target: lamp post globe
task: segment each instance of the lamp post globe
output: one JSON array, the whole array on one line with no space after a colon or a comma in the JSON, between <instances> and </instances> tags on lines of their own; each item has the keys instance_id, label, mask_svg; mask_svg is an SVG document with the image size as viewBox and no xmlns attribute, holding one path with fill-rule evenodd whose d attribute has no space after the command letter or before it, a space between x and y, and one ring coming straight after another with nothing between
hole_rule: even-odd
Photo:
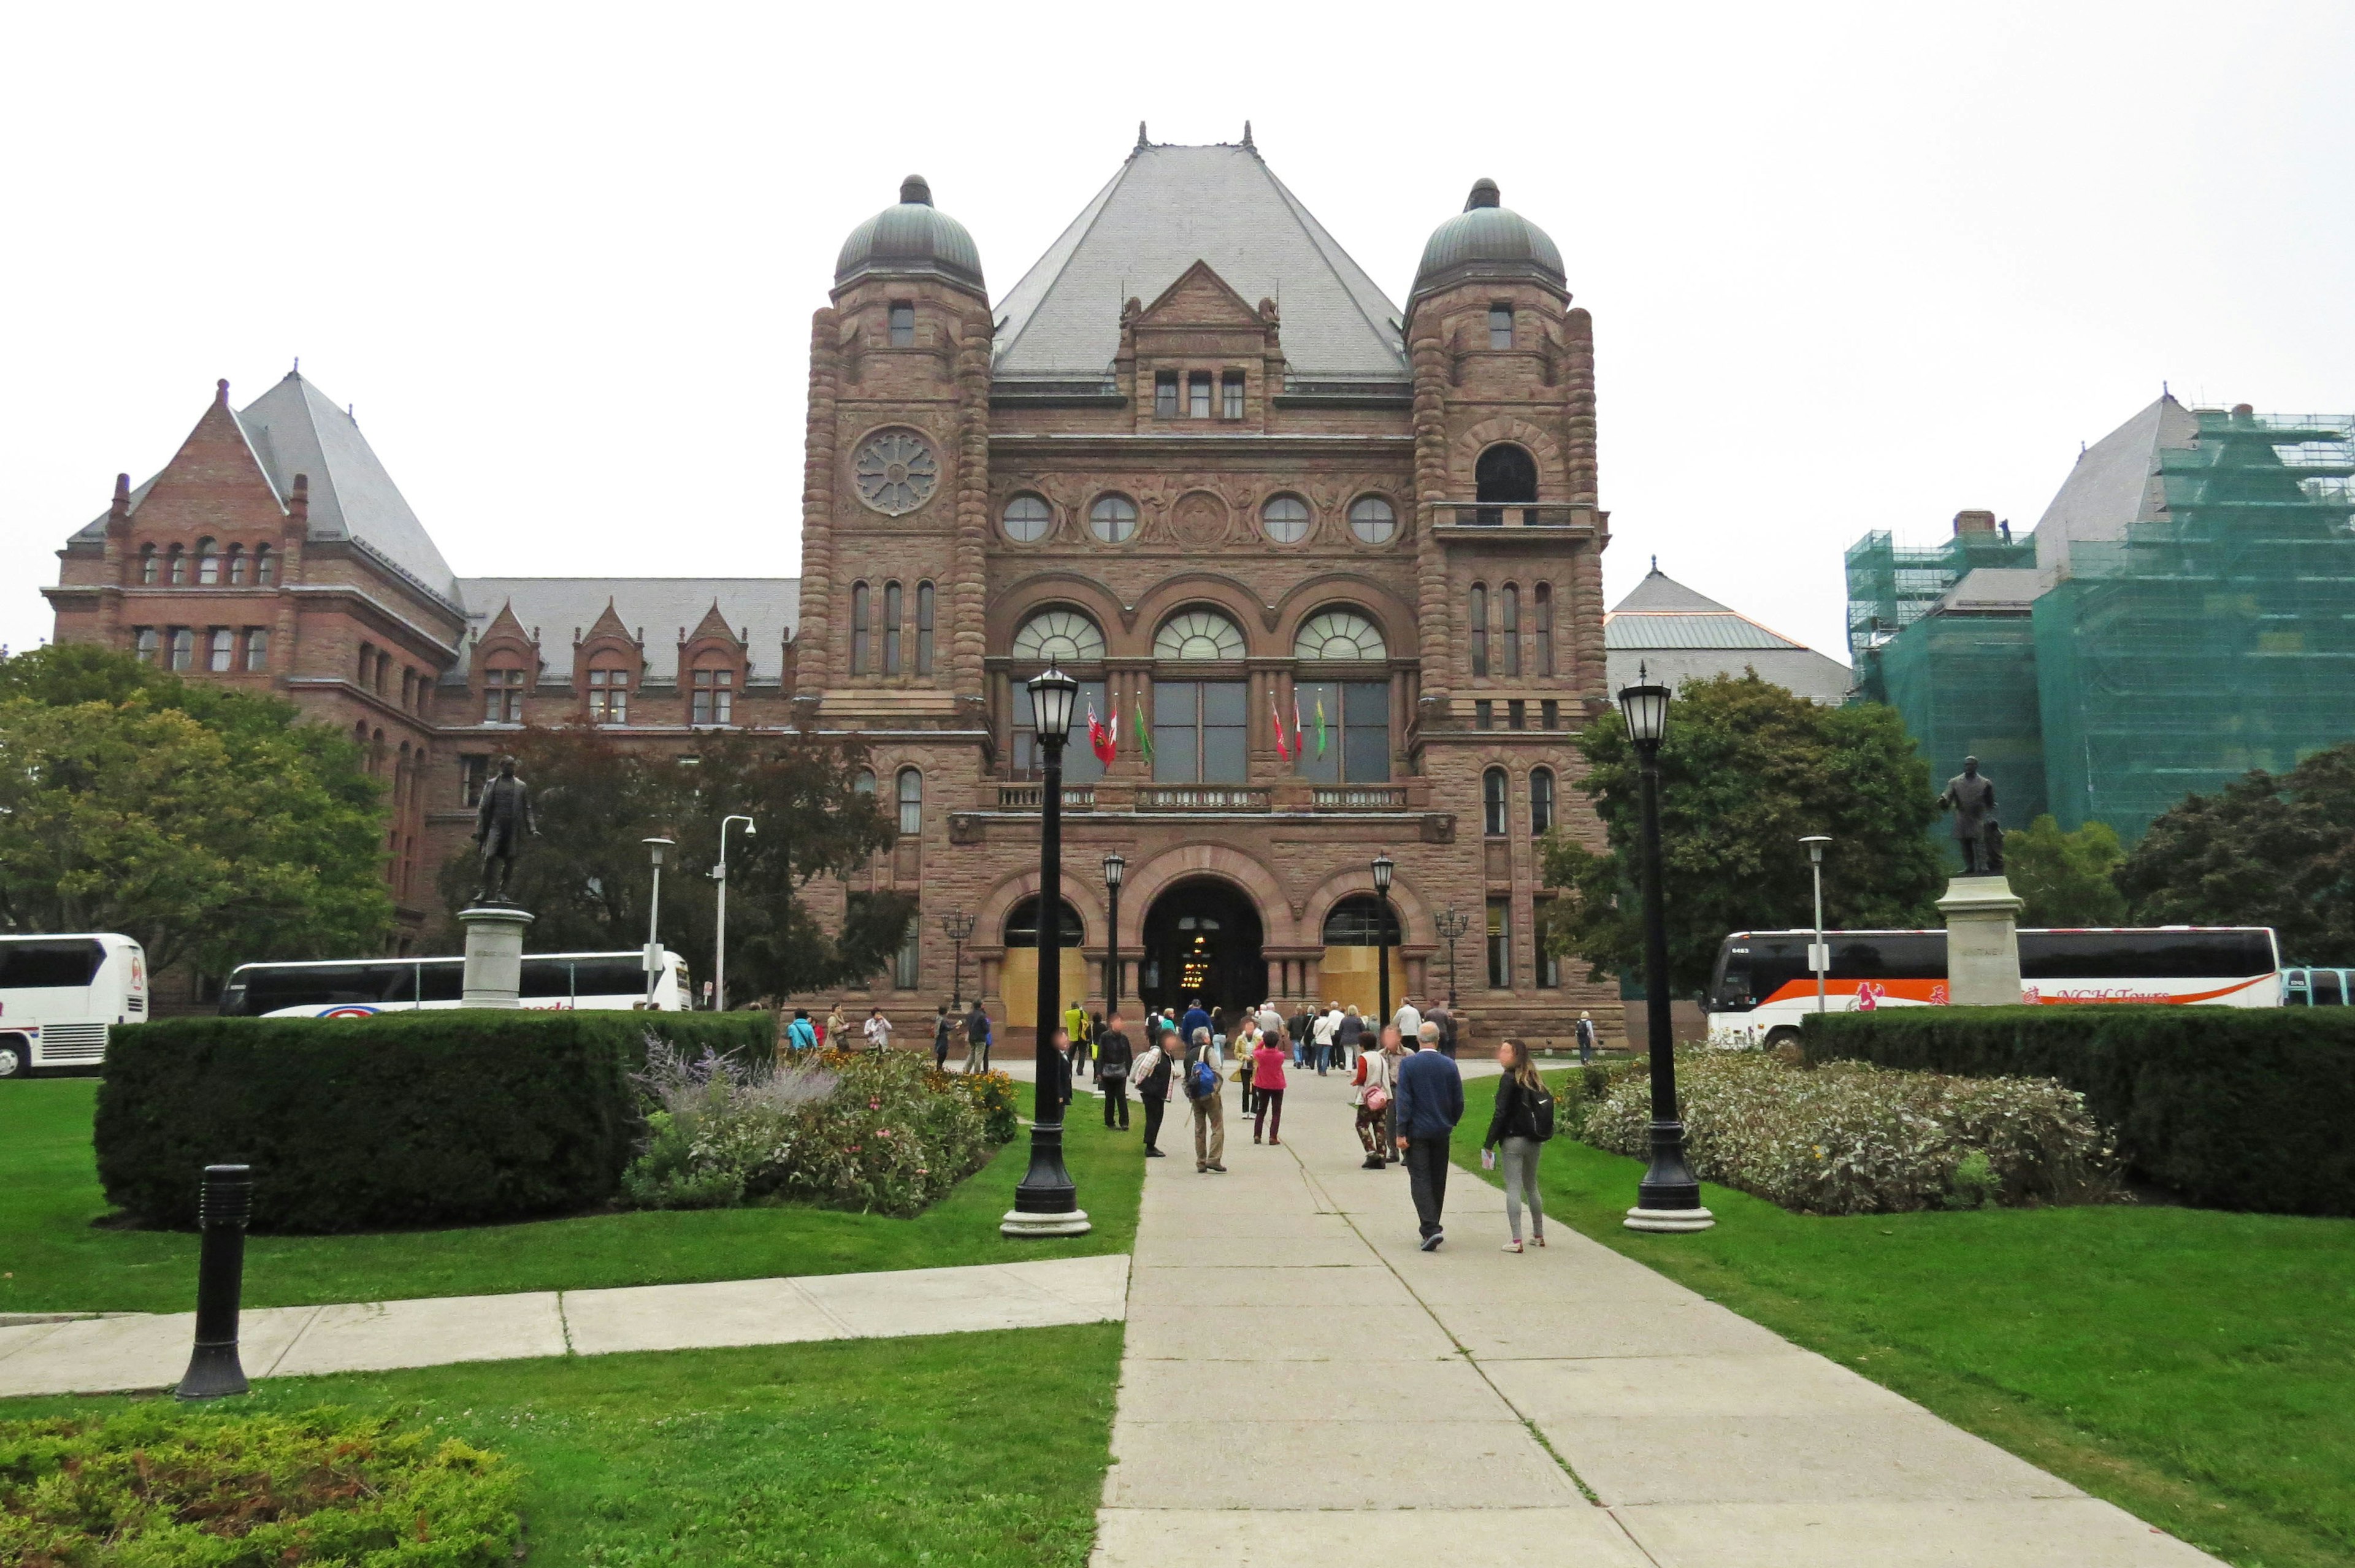
<instances>
[{"instance_id":1,"label":"lamp post globe","mask_svg":"<svg viewBox=\"0 0 2355 1568\"><path fill-rule=\"evenodd\" d=\"M1456 944L1469 928L1468 915L1452 905L1442 910L1433 921L1439 934L1448 943L1449 952L1447 1006L1452 1010L1456 1004Z\"/></svg>"},{"instance_id":2,"label":"lamp post globe","mask_svg":"<svg viewBox=\"0 0 2355 1568\"><path fill-rule=\"evenodd\" d=\"M962 946L971 935L975 924L975 917L961 909L943 912L937 919L941 930L953 943L953 988L952 1011L961 1011Z\"/></svg>"},{"instance_id":3,"label":"lamp post globe","mask_svg":"<svg viewBox=\"0 0 2355 1568\"><path fill-rule=\"evenodd\" d=\"M1391 918L1390 897L1395 869L1395 861L1385 851L1378 854L1370 865L1378 905L1377 915L1379 1016L1375 1021L1375 1040L1379 1042L1381 1029L1391 1022L1392 1015L1389 965L1391 945L1390 935Z\"/></svg>"},{"instance_id":4,"label":"lamp post globe","mask_svg":"<svg viewBox=\"0 0 2355 1568\"><path fill-rule=\"evenodd\" d=\"M1117 1012L1123 978L1118 946L1119 895L1125 870L1125 859L1114 851L1103 855L1102 869L1108 898L1105 987L1107 1020Z\"/></svg>"},{"instance_id":5,"label":"lamp post globe","mask_svg":"<svg viewBox=\"0 0 2355 1568\"><path fill-rule=\"evenodd\" d=\"M1060 1090L1065 1078L1052 1041L1063 1006L1060 994L1061 829L1062 758L1079 689L1076 680L1052 665L1026 684L1031 701L1034 733L1041 753L1040 874L1038 892L1036 1072L1030 1162L1015 1195L1015 1206L1001 1220L1001 1233L1017 1237L1082 1234L1091 1229L1087 1215L1077 1205L1076 1186L1066 1168L1062 1149L1064 1108Z\"/></svg>"}]
</instances>

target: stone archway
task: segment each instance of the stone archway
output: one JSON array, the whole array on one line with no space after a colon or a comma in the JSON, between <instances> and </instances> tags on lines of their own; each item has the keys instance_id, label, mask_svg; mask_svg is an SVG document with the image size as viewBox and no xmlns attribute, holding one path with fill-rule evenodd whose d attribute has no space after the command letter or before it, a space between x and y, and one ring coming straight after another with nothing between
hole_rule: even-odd
<instances>
[{"instance_id":1,"label":"stone archway","mask_svg":"<svg viewBox=\"0 0 2355 1568\"><path fill-rule=\"evenodd\" d=\"M1205 876L1233 884L1250 899L1262 923L1263 943L1271 946L1288 946L1296 941L1296 913L1275 876L1254 857L1223 845L1199 843L1178 846L1131 869L1122 891L1119 941L1125 953L1136 953L1142 941L1146 912L1165 889L1181 880Z\"/></svg>"},{"instance_id":2,"label":"stone archway","mask_svg":"<svg viewBox=\"0 0 2355 1568\"><path fill-rule=\"evenodd\" d=\"M1251 897L1232 882L1215 877L1195 876L1170 882L1144 910L1137 959L1137 998L1142 1005L1176 1012L1198 1001L1207 1008L1230 1010L1259 1002L1266 995L1266 967L1263 955L1263 924Z\"/></svg>"}]
</instances>

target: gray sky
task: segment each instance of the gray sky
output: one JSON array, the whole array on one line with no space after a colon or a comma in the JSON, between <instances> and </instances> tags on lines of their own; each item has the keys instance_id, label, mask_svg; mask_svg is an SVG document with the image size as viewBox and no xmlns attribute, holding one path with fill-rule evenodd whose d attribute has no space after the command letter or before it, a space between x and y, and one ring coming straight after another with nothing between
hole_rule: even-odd
<instances>
[{"instance_id":1,"label":"gray sky","mask_svg":"<svg viewBox=\"0 0 2355 1568\"><path fill-rule=\"evenodd\" d=\"M1233 141L1249 117L1267 161L1397 301L1427 235L1483 174L1559 241L1575 297L1595 313L1610 597L1631 588L1654 551L1671 574L1843 659L1841 551L1868 528L1933 541L1965 506L2032 524L2078 451L2158 394L2292 412L2355 409L2355 6L2151 5L1767 7L1262 5L1173 28L1169 12L1096 7L17 6L0 31L0 641L23 648L47 637L55 549L102 508L118 469L141 481L170 455L225 375L241 406L302 357L305 374L357 420L459 573L794 573L807 332L843 236L917 170L976 239L994 293L1006 291L1116 167L1145 118L1157 142Z\"/></svg>"}]
</instances>

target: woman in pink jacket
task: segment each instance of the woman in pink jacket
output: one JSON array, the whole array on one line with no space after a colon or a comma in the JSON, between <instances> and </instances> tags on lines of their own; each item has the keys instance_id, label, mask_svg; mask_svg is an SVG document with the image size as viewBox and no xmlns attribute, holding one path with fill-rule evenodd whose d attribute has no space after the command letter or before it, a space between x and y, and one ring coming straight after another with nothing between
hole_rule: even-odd
<instances>
[{"instance_id":1,"label":"woman in pink jacket","mask_svg":"<svg viewBox=\"0 0 2355 1568\"><path fill-rule=\"evenodd\" d=\"M1284 1073L1286 1053L1280 1044L1263 1036L1252 1055L1253 1072L1252 1083L1259 1102L1254 1125L1254 1144L1262 1143L1263 1126L1266 1134L1264 1143L1280 1146L1281 1110L1286 1083Z\"/></svg>"}]
</instances>

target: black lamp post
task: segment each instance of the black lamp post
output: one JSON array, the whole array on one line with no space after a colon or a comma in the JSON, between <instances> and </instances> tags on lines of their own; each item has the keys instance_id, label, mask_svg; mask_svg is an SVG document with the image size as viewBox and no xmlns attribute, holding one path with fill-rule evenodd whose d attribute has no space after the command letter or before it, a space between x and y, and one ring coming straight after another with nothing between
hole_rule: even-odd
<instances>
[{"instance_id":1,"label":"black lamp post","mask_svg":"<svg viewBox=\"0 0 2355 1568\"><path fill-rule=\"evenodd\" d=\"M1391 917L1389 899L1395 866L1393 859L1383 851L1370 863L1378 904L1377 918L1380 1015L1376 1022L1376 1039L1379 1043L1380 1029L1391 1023L1392 1013L1388 966L1390 947L1389 928Z\"/></svg>"},{"instance_id":2,"label":"black lamp post","mask_svg":"<svg viewBox=\"0 0 2355 1568\"><path fill-rule=\"evenodd\" d=\"M1447 906L1435 918L1435 924L1440 934L1447 941L1449 954L1447 1006L1452 1012L1456 1004L1456 944L1468 929L1468 916L1453 906Z\"/></svg>"},{"instance_id":3,"label":"black lamp post","mask_svg":"<svg viewBox=\"0 0 2355 1568\"><path fill-rule=\"evenodd\" d=\"M938 920L939 929L952 940L954 953L952 1012L961 1011L962 945L971 935L975 923L975 916L961 911L950 911L943 913Z\"/></svg>"},{"instance_id":4,"label":"black lamp post","mask_svg":"<svg viewBox=\"0 0 2355 1568\"><path fill-rule=\"evenodd\" d=\"M1617 697L1639 767L1641 803L1641 876L1645 910L1646 981L1651 1094L1650 1165L1639 1184L1639 1201L1623 1221L1628 1229L1655 1232L1690 1232L1710 1228L1714 1217L1700 1203L1699 1182L1687 1163L1675 1080L1660 826L1658 755L1665 734L1671 693L1667 687L1647 683L1639 666L1639 683L1623 689Z\"/></svg>"},{"instance_id":5,"label":"black lamp post","mask_svg":"<svg viewBox=\"0 0 2355 1568\"><path fill-rule=\"evenodd\" d=\"M1052 1039L1060 1019L1060 929L1062 756L1079 690L1078 681L1052 666L1028 682L1036 739L1042 753L1041 855L1037 925L1038 950L1036 1073L1030 1163L1015 1194L1015 1207L1002 1218L1001 1233L1017 1237L1082 1234L1092 1229L1086 1213L1077 1207L1075 1183L1066 1168L1062 1150L1064 1108L1057 1090L1062 1080Z\"/></svg>"},{"instance_id":6,"label":"black lamp post","mask_svg":"<svg viewBox=\"0 0 2355 1568\"><path fill-rule=\"evenodd\" d=\"M1108 921L1106 977L1106 1020L1118 1011L1122 981L1118 944L1118 923L1119 895L1125 869L1125 859L1115 851L1103 857L1102 869L1108 897Z\"/></svg>"}]
</instances>

